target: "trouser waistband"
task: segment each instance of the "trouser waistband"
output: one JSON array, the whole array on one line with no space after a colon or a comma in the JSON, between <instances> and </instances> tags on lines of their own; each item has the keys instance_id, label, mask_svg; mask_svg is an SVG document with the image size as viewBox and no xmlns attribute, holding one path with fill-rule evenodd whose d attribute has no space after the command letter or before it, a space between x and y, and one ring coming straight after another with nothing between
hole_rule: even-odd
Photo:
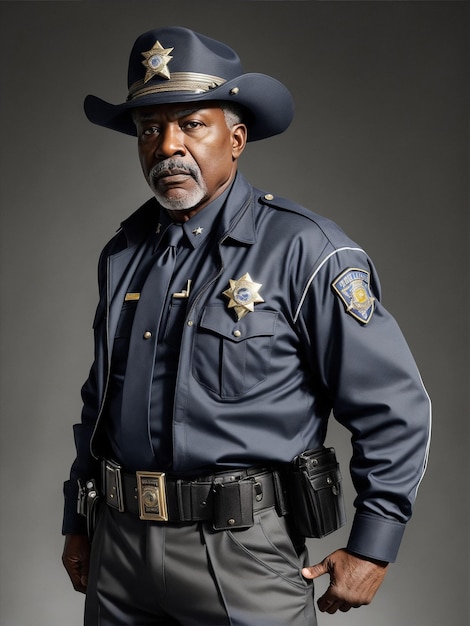
<instances>
[{"instance_id":1,"label":"trouser waistband","mask_svg":"<svg viewBox=\"0 0 470 626\"><path fill-rule=\"evenodd\" d=\"M137 514L143 520L175 523L180 522L211 521L214 528L218 530L250 527L253 523L253 513L275 506L280 516L287 513L280 472L267 468L249 468L240 470L226 471L192 479L183 479L160 472L147 472L125 473L114 461L104 460L102 486L107 505L119 511Z\"/></svg>"}]
</instances>

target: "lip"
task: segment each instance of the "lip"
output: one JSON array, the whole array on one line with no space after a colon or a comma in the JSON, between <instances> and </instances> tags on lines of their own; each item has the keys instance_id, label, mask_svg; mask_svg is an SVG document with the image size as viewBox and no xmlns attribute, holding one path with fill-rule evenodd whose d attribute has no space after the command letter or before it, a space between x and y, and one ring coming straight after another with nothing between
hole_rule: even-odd
<instances>
[{"instance_id":1,"label":"lip","mask_svg":"<svg viewBox=\"0 0 470 626\"><path fill-rule=\"evenodd\" d=\"M173 189L180 188L187 188L192 180L191 176L187 175L171 175L163 178L159 178L156 186L163 192Z\"/></svg>"},{"instance_id":2,"label":"lip","mask_svg":"<svg viewBox=\"0 0 470 626\"><path fill-rule=\"evenodd\" d=\"M157 180L172 178L177 177L181 177L186 178L190 176L190 174L187 170L179 169L165 169L160 172L157 177Z\"/></svg>"},{"instance_id":3,"label":"lip","mask_svg":"<svg viewBox=\"0 0 470 626\"><path fill-rule=\"evenodd\" d=\"M166 169L160 172L156 178L155 183L156 186L167 189L173 187L185 186L193 177L191 175L187 170L178 169L174 169L170 170Z\"/></svg>"}]
</instances>

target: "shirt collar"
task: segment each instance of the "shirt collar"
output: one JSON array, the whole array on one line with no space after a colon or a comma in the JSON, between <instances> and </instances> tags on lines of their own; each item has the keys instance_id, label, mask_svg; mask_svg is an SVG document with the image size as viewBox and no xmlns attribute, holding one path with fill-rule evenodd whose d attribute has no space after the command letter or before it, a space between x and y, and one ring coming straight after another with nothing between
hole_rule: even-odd
<instances>
[{"instance_id":1,"label":"shirt collar","mask_svg":"<svg viewBox=\"0 0 470 626\"><path fill-rule=\"evenodd\" d=\"M210 234L214 230L217 219L229 193L230 193L231 184L224 192L200 211L187 221L182 224L183 230L187 241L195 250ZM157 240L156 246L161 238L161 237L172 222L172 221L166 210L161 208L160 211L159 222L156 229Z\"/></svg>"},{"instance_id":2,"label":"shirt collar","mask_svg":"<svg viewBox=\"0 0 470 626\"><path fill-rule=\"evenodd\" d=\"M231 184L224 192L195 215L189 220L183 224L183 229L189 242L194 249L198 247L214 230L217 219L229 193L230 194Z\"/></svg>"},{"instance_id":3,"label":"shirt collar","mask_svg":"<svg viewBox=\"0 0 470 626\"><path fill-rule=\"evenodd\" d=\"M252 244L256 239L255 234L253 209L243 210L247 202L253 203L253 192L251 186L247 184L243 176L238 172L231 186L190 220L185 223L185 238L193 249L201 244L211 231L216 231L219 238L227 233L231 238L243 243ZM121 228L125 235L128 246L137 245L152 233L156 233L155 245L157 245L166 228L172 223L167 211L158 204L155 197L149 200L122 223ZM198 234L191 232L202 227L202 233Z\"/></svg>"}]
</instances>

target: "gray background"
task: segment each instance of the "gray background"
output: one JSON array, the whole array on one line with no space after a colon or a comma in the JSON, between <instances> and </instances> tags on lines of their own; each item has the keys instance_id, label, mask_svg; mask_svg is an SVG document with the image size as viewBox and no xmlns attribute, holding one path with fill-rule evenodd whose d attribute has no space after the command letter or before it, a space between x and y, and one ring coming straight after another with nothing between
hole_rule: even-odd
<instances>
[{"instance_id":1,"label":"gray background","mask_svg":"<svg viewBox=\"0 0 470 626\"><path fill-rule=\"evenodd\" d=\"M261 71L278 77L290 87L298 106L292 128L282 136L248 146L240 167L254 184L297 201L333 219L372 254L381 275L385 303L401 324L434 402L434 435L430 465L398 560L372 605L344 615L319 615L320 625L335 624L382 626L463 626L468 624L468 242L468 49L469 5L464 2L138 2L97 1L91 2L0 2L2 90L1 141L1 503L1 626L72 626L81 624L83 597L73 591L60 561L61 488L74 454L71 428L80 412L79 388L87 374L92 348L90 327L96 299L96 262L100 249L124 217L150 195L140 172L134 139L88 124L82 113L82 101L88 91L116 103L125 97L128 54L135 38L146 29L164 25L185 25L227 42L238 50L248 71ZM322 542L311 542L312 563L346 542L347 528ZM349 436L333 424L327 441L337 447L346 471ZM348 486L348 508L353 497Z\"/></svg>"}]
</instances>

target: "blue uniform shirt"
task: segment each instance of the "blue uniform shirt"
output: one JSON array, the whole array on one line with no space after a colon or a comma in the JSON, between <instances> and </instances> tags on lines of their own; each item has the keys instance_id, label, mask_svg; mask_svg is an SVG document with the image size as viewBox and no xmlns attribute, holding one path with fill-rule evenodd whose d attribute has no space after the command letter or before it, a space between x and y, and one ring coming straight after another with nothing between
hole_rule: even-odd
<instances>
[{"instance_id":1,"label":"blue uniform shirt","mask_svg":"<svg viewBox=\"0 0 470 626\"><path fill-rule=\"evenodd\" d=\"M164 333L175 332L177 345L168 379L157 364L150 405L150 450L157 456L142 460L153 468L169 447L171 422L171 473L203 475L218 469L286 463L302 451L324 444L330 413L352 433L351 473L357 492L355 517L348 544L350 551L379 560L394 561L425 468L430 434L430 403L412 356L393 317L382 307L379 281L372 262L364 250L331 221L289 201L255 189L238 175L212 226L215 234L182 257L169 292L181 291L191 276L195 281L185 308L184 321L169 317ZM99 263L100 300L94 322L96 358L81 394L84 402L81 423L75 426L77 457L65 486L66 508L63 532L83 532L83 521L75 514L76 480L99 475L98 457L105 453L103 446L109 395L109 361L126 293L147 252L145 241L158 225L159 205L153 198L123 223L122 228L104 250ZM194 230L209 213L209 206L194 219ZM159 415L157 393L161 393L166 407ZM148 420L149 410L139 411L140 419ZM142 454L137 446L132 466ZM127 465L123 450L117 450ZM167 412L173 403L171 419Z\"/></svg>"}]
</instances>

